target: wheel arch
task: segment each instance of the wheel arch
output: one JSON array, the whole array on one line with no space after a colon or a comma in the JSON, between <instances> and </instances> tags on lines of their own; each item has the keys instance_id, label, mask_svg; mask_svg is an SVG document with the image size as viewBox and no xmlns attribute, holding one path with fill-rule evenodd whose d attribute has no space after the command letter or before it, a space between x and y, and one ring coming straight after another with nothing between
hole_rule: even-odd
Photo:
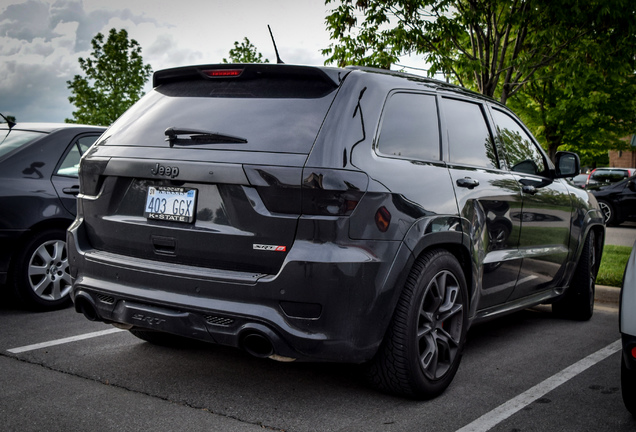
<instances>
[{"instance_id":1,"label":"wheel arch","mask_svg":"<svg viewBox=\"0 0 636 432\"><path fill-rule=\"evenodd\" d=\"M424 219L420 220L413 224L405 236L402 245L404 250L409 250L409 258L399 263L394 263L394 270L398 275L392 278L393 292L391 299L390 318L394 315L396 307L404 289L404 285L418 258L434 249L442 249L447 251L455 257L463 271L468 293L469 320L471 320L475 312L475 306L478 299L477 272L472 262L468 246L469 242L468 237L461 230L461 220L456 216ZM385 328L389 327L390 319L386 324Z\"/></svg>"},{"instance_id":2,"label":"wheel arch","mask_svg":"<svg viewBox=\"0 0 636 432\"><path fill-rule=\"evenodd\" d=\"M476 270L471 260L470 253L465 241L465 237L463 233L456 232L448 236L432 234L422 239L418 246L413 252L414 258L414 262L421 256L435 249L442 249L447 251L455 257L463 271L468 293L468 302L470 309L469 319L474 313L474 305L477 300L478 287L476 282L477 278Z\"/></svg>"},{"instance_id":3,"label":"wheel arch","mask_svg":"<svg viewBox=\"0 0 636 432\"><path fill-rule=\"evenodd\" d=\"M74 220L61 218L56 218L54 219L48 219L40 221L32 226L21 234L18 238L15 244L15 252L20 251L31 238L38 233L49 230L59 230L66 231L72 222ZM9 273L13 273L15 265L17 253L14 252L10 257L9 266Z\"/></svg>"}]
</instances>

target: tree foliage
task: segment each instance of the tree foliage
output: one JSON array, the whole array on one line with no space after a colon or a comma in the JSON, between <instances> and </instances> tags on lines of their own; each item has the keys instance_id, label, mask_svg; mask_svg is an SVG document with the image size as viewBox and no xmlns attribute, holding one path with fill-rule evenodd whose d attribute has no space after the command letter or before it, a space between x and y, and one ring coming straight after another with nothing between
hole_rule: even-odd
<instances>
[{"instance_id":1,"label":"tree foliage","mask_svg":"<svg viewBox=\"0 0 636 432\"><path fill-rule=\"evenodd\" d=\"M326 63L367 65L388 68L402 56L409 54L421 55L430 66L429 74L442 73L456 83L513 106L530 126L552 156L560 145L594 156L620 143L619 137L634 131L636 91L634 80L636 45L636 3L628 0L564 0L557 2L549 0L326 0L326 4L339 3L325 19L333 43L322 53L329 56Z\"/></svg>"},{"instance_id":2,"label":"tree foliage","mask_svg":"<svg viewBox=\"0 0 636 432\"><path fill-rule=\"evenodd\" d=\"M66 122L102 125L109 125L121 115L143 95L142 89L152 72L151 66L143 63L140 44L134 39L129 40L127 31L123 29L118 32L114 28L109 31L108 39L104 42L104 34L98 33L91 41L93 49L89 58L79 58L79 64L86 76L76 75L72 81L66 81L72 95L68 99L78 110L73 112L73 119L66 119Z\"/></svg>"},{"instance_id":3,"label":"tree foliage","mask_svg":"<svg viewBox=\"0 0 636 432\"><path fill-rule=\"evenodd\" d=\"M472 88L485 95L498 99L504 104L540 71L560 61L563 51L591 32L601 32L613 24L607 17L613 14L612 8L629 6L628 0L595 0L591 1L565 0L558 2L547 0L326 0L327 4L334 2L340 3L325 19L333 42L322 54L328 55L327 63L367 65L388 68L401 56L408 54L422 55L430 67L429 74L443 73L464 87Z\"/></svg>"},{"instance_id":4,"label":"tree foliage","mask_svg":"<svg viewBox=\"0 0 636 432\"><path fill-rule=\"evenodd\" d=\"M247 37L244 37L244 41L240 43L237 41L234 42L234 48L230 49L229 54L229 60L223 57L222 63L269 63L268 59L264 59L261 53L257 51L256 47L251 43Z\"/></svg>"},{"instance_id":5,"label":"tree foliage","mask_svg":"<svg viewBox=\"0 0 636 432\"><path fill-rule=\"evenodd\" d=\"M578 151L584 165L593 166L607 158L607 149L627 146L622 138L636 131L636 78L634 74L634 30L609 31L601 38L588 34L564 53L562 61L541 71L537 78L526 85L515 99L511 100L510 105L522 118L544 144L552 158L558 149ZM615 19L617 23L625 20Z\"/></svg>"}]
</instances>

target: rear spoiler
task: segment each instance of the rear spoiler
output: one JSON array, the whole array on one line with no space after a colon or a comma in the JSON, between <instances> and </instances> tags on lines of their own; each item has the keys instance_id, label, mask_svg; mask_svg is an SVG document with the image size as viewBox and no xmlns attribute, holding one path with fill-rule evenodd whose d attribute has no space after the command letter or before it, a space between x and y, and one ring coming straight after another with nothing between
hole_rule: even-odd
<instances>
[{"instance_id":1,"label":"rear spoiler","mask_svg":"<svg viewBox=\"0 0 636 432\"><path fill-rule=\"evenodd\" d=\"M213 64L209 65L202 65L181 67L161 70L153 73L153 88L163 84L174 82L184 81L218 79L235 79L242 80L277 77L291 79L295 77L306 79L315 79L336 88L350 71L336 68L289 65L284 64Z\"/></svg>"}]
</instances>

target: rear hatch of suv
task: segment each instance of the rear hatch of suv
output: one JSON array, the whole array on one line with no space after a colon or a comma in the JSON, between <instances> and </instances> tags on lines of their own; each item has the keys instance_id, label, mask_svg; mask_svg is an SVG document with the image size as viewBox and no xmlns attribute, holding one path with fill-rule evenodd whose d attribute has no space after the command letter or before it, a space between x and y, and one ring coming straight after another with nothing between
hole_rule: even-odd
<instances>
[{"instance_id":1,"label":"rear hatch of suv","mask_svg":"<svg viewBox=\"0 0 636 432\"><path fill-rule=\"evenodd\" d=\"M258 274L274 274L278 272L293 241L301 208L302 169L339 87L339 72L331 69L278 65L211 65L166 70L155 73L152 91L114 123L82 161L81 170L80 216L84 222L86 239L93 250L162 262Z\"/></svg>"}]
</instances>

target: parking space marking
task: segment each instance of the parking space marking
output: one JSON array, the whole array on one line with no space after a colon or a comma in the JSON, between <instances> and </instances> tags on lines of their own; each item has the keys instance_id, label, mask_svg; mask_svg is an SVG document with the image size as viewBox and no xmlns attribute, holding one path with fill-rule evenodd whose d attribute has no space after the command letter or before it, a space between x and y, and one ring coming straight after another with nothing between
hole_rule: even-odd
<instances>
[{"instance_id":1,"label":"parking space marking","mask_svg":"<svg viewBox=\"0 0 636 432\"><path fill-rule=\"evenodd\" d=\"M73 342L92 338L110 334L125 331L121 329L115 328L106 330L100 331L59 339L41 343L20 347L15 348L6 350L11 353L16 354L39 349Z\"/></svg>"},{"instance_id":2,"label":"parking space marking","mask_svg":"<svg viewBox=\"0 0 636 432\"><path fill-rule=\"evenodd\" d=\"M459 432L484 432L489 430L533 402L584 371L605 359L611 355L621 350L621 340L619 339L613 343L566 368L523 393L485 414L471 423L456 431Z\"/></svg>"}]
</instances>

